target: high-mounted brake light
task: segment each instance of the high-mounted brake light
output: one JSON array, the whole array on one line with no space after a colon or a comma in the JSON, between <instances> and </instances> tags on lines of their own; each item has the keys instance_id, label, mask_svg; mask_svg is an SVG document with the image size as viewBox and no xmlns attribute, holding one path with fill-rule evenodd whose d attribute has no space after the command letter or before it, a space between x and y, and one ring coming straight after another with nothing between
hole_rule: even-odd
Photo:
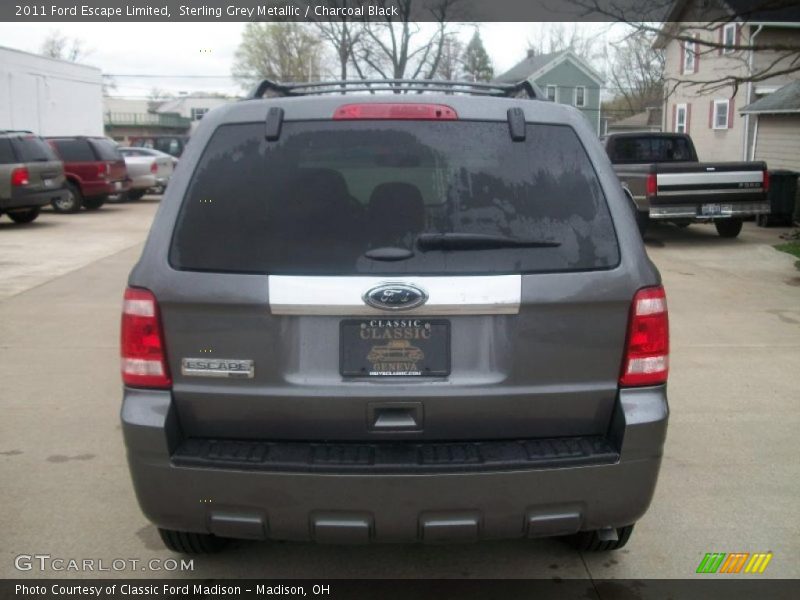
<instances>
[{"instance_id":1,"label":"high-mounted brake light","mask_svg":"<svg viewBox=\"0 0 800 600\"><path fill-rule=\"evenodd\" d=\"M11 174L11 185L15 187L24 186L29 184L29 173L28 169L24 167L20 167L13 170Z\"/></svg>"},{"instance_id":2,"label":"high-mounted brake light","mask_svg":"<svg viewBox=\"0 0 800 600\"><path fill-rule=\"evenodd\" d=\"M769 171L765 170L763 170L762 181L762 187L764 192L768 192L769 190L770 184L770 180Z\"/></svg>"},{"instance_id":3,"label":"high-mounted brake light","mask_svg":"<svg viewBox=\"0 0 800 600\"><path fill-rule=\"evenodd\" d=\"M368 103L364 104L346 104L338 107L333 114L333 120L457 120L458 116L455 110L450 106L439 104L411 103Z\"/></svg>"},{"instance_id":4,"label":"high-mounted brake light","mask_svg":"<svg viewBox=\"0 0 800 600\"><path fill-rule=\"evenodd\" d=\"M646 182L646 192L647 196L653 196L657 195L657 175L654 173L649 173Z\"/></svg>"},{"instance_id":5,"label":"high-mounted brake light","mask_svg":"<svg viewBox=\"0 0 800 600\"><path fill-rule=\"evenodd\" d=\"M157 301L154 295L148 290L137 288L128 288L124 296L121 332L121 364L123 383L130 386L165 389L171 387L171 380L167 364L163 332L161 326Z\"/></svg>"},{"instance_id":6,"label":"high-mounted brake light","mask_svg":"<svg viewBox=\"0 0 800 600\"><path fill-rule=\"evenodd\" d=\"M663 286L642 288L634 295L629 320L625 351L619 383L624 387L656 385L667 382L669 363L669 333L666 297Z\"/></svg>"}]
</instances>

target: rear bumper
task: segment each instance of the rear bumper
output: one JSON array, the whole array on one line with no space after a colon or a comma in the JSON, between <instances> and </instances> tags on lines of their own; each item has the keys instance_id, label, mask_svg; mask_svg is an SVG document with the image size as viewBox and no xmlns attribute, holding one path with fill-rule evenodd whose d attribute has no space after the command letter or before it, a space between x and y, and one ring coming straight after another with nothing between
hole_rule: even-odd
<instances>
[{"instance_id":1,"label":"rear bumper","mask_svg":"<svg viewBox=\"0 0 800 600\"><path fill-rule=\"evenodd\" d=\"M716 202L720 207L720 213L715 215L705 215L701 213L701 204L692 204L688 205L650 204L649 215L650 219L694 219L699 220L718 219L753 216L770 213L770 202L758 202L734 203L727 204Z\"/></svg>"},{"instance_id":2,"label":"rear bumper","mask_svg":"<svg viewBox=\"0 0 800 600\"><path fill-rule=\"evenodd\" d=\"M145 189L145 190L158 186L158 181L155 175L151 174L145 174L141 175L133 176L131 180L130 189Z\"/></svg>"},{"instance_id":3,"label":"rear bumper","mask_svg":"<svg viewBox=\"0 0 800 600\"><path fill-rule=\"evenodd\" d=\"M175 454L183 442L179 424L169 392L126 389L121 415L130 469L138 501L145 515L160 528L213 533L221 536L256 539L314 540L324 542L369 542L458 541L562 535L584 530L627 525L637 521L648 509L658 476L668 417L666 390L663 386L622 391L606 438L619 450L613 462L552 461L546 464L501 469L492 463L466 472L444 471L338 472L277 469L245 469L240 466L192 466Z\"/></svg>"},{"instance_id":4,"label":"rear bumper","mask_svg":"<svg viewBox=\"0 0 800 600\"><path fill-rule=\"evenodd\" d=\"M84 181L81 185L81 191L85 197L104 196L118 194L130 190L130 180L125 179L116 181Z\"/></svg>"},{"instance_id":5,"label":"rear bumper","mask_svg":"<svg viewBox=\"0 0 800 600\"><path fill-rule=\"evenodd\" d=\"M15 189L12 193L11 198L0 198L0 210L4 211L9 210L22 209L40 207L48 204L52 201L58 199L66 194L66 188L57 189L53 189L33 191L22 189Z\"/></svg>"}]
</instances>

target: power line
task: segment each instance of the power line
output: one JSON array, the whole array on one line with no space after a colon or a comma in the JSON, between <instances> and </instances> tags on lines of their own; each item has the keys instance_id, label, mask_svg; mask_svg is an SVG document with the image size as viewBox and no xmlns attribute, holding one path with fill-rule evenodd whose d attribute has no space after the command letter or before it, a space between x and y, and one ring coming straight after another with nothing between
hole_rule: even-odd
<instances>
[{"instance_id":1,"label":"power line","mask_svg":"<svg viewBox=\"0 0 800 600\"><path fill-rule=\"evenodd\" d=\"M233 79L233 75L182 75L160 74L104 74L103 77L111 77L120 78L124 77L133 78L173 78L196 79L218 79L222 78L227 79Z\"/></svg>"}]
</instances>

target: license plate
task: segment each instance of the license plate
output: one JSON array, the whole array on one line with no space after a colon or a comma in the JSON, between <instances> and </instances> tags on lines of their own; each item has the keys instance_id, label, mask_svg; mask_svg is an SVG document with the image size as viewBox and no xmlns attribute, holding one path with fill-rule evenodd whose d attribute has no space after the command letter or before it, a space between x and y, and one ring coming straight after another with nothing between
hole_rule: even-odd
<instances>
[{"instance_id":1,"label":"license plate","mask_svg":"<svg viewBox=\"0 0 800 600\"><path fill-rule=\"evenodd\" d=\"M43 180L43 185L46 187L48 187L52 186L53 183L51 179L45 178Z\"/></svg>"},{"instance_id":2,"label":"license plate","mask_svg":"<svg viewBox=\"0 0 800 600\"><path fill-rule=\"evenodd\" d=\"M115 181L114 184L115 190L119 190L122 189L122 182L120 181Z\"/></svg>"},{"instance_id":3,"label":"license plate","mask_svg":"<svg viewBox=\"0 0 800 600\"><path fill-rule=\"evenodd\" d=\"M442 377L450 374L450 321L407 318L343 320L340 325L340 374L350 377Z\"/></svg>"},{"instance_id":4,"label":"license plate","mask_svg":"<svg viewBox=\"0 0 800 600\"><path fill-rule=\"evenodd\" d=\"M703 204L701 207L701 214L707 216L719 215L722 214L722 206L719 204Z\"/></svg>"}]
</instances>

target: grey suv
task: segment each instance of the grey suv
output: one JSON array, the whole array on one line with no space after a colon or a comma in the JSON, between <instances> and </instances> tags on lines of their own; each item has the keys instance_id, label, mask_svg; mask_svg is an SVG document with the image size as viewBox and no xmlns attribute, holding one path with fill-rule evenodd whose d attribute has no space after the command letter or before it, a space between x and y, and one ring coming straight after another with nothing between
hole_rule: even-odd
<instances>
[{"instance_id":1,"label":"grey suv","mask_svg":"<svg viewBox=\"0 0 800 600\"><path fill-rule=\"evenodd\" d=\"M578 110L546 101L529 85L398 82L285 85L263 82L249 100L218 108L203 117L160 206L142 256L130 275L122 317L123 430L139 505L172 550L213 552L228 538L357 542L434 542L564 535L584 551L622 548L653 497L667 428L668 327L666 301L658 272L645 253L632 208L595 133ZM406 94L342 94L347 91L410 91Z\"/></svg>"},{"instance_id":2,"label":"grey suv","mask_svg":"<svg viewBox=\"0 0 800 600\"><path fill-rule=\"evenodd\" d=\"M11 220L20 224L33 222L39 215L41 207L66 195L64 167L62 163L44 140L28 131L0 130L0 214L7 213Z\"/></svg>"}]
</instances>

